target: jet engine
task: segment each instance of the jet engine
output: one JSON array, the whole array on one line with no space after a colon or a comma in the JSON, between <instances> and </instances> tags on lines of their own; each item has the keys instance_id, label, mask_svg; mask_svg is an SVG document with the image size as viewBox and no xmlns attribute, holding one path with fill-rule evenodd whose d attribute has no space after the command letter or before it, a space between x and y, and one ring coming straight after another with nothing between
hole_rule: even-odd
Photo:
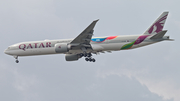
<instances>
[{"instance_id":1,"label":"jet engine","mask_svg":"<svg viewBox=\"0 0 180 101\"><path fill-rule=\"evenodd\" d=\"M75 61L79 59L80 57L80 55L76 54L66 54L65 57L66 61Z\"/></svg>"},{"instance_id":2,"label":"jet engine","mask_svg":"<svg viewBox=\"0 0 180 101\"><path fill-rule=\"evenodd\" d=\"M70 47L71 46L66 43L58 43L56 44L55 45L55 52L58 53L64 53L69 51Z\"/></svg>"}]
</instances>

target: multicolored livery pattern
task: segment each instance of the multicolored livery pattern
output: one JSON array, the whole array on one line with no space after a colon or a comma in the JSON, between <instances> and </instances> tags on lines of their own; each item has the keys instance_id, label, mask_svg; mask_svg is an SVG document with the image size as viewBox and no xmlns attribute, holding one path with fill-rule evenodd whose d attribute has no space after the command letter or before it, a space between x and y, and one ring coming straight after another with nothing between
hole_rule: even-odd
<instances>
[{"instance_id":1,"label":"multicolored livery pattern","mask_svg":"<svg viewBox=\"0 0 180 101\"><path fill-rule=\"evenodd\" d=\"M95 38L91 39L92 42L101 43L107 40L111 40L117 38L119 36L108 36L110 37L99 38Z\"/></svg>"},{"instance_id":2,"label":"multicolored livery pattern","mask_svg":"<svg viewBox=\"0 0 180 101\"><path fill-rule=\"evenodd\" d=\"M140 44L142 42L150 35L143 35L141 36L140 36L134 41L130 43L126 44L121 47L121 50L125 49L129 49L134 45Z\"/></svg>"}]
</instances>

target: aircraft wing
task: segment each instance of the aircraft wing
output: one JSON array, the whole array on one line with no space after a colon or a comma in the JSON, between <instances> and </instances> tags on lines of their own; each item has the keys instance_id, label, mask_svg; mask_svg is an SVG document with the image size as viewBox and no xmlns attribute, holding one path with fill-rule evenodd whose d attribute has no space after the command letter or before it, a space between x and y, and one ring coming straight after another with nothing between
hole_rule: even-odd
<instances>
[{"instance_id":1,"label":"aircraft wing","mask_svg":"<svg viewBox=\"0 0 180 101\"><path fill-rule=\"evenodd\" d=\"M95 24L96 24L98 20L93 21L81 34L80 34L70 43L73 47L74 44L75 46L78 45L90 45L90 43L93 33L94 29L93 31Z\"/></svg>"}]
</instances>

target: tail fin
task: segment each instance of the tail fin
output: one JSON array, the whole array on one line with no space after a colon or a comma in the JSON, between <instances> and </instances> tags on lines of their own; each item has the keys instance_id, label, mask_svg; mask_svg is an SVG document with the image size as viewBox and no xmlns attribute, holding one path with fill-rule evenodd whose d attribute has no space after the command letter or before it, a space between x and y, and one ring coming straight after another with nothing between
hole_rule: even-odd
<instances>
[{"instance_id":1,"label":"tail fin","mask_svg":"<svg viewBox=\"0 0 180 101\"><path fill-rule=\"evenodd\" d=\"M148 27L148 30L145 31L147 32L143 33L147 35L150 34L156 34L162 31L163 28L168 15L168 12L163 12L159 17L150 27L149 29Z\"/></svg>"}]
</instances>

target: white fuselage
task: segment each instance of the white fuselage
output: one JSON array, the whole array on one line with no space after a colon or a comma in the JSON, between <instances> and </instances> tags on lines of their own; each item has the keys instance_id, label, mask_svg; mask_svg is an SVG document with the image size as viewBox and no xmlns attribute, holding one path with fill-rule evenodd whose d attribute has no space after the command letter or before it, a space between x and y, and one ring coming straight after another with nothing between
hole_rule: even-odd
<instances>
[{"instance_id":1,"label":"white fuselage","mask_svg":"<svg viewBox=\"0 0 180 101\"><path fill-rule=\"evenodd\" d=\"M116 51L120 50L137 48L143 46L158 42L163 40L151 40L148 38L152 36L146 34L145 38L140 38L141 36L145 36L143 35L132 35L130 36L118 36L108 37L92 38L91 43L92 50L87 50L87 52L95 52L112 51ZM8 47L9 48L5 50L5 53L14 56L25 56L38 55L55 54L60 54L55 51L55 45L58 43L69 43L73 40L71 39L65 39L61 40L50 40L38 41L24 42L15 44ZM82 50L80 49L75 49L71 50L71 49L64 53L65 54L75 54L82 53Z\"/></svg>"}]
</instances>

